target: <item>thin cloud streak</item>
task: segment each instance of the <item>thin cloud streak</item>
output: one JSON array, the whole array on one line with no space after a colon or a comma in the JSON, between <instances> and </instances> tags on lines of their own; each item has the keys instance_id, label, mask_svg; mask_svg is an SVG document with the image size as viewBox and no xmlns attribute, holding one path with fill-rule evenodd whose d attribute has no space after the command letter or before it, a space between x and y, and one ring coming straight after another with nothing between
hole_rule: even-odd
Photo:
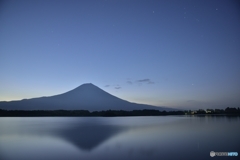
<instances>
[{"instance_id":1,"label":"thin cloud streak","mask_svg":"<svg viewBox=\"0 0 240 160\"><path fill-rule=\"evenodd\" d=\"M142 79L135 81L138 83L143 83L150 84L154 84L156 82L154 82L147 78L148 79Z\"/></svg>"}]
</instances>

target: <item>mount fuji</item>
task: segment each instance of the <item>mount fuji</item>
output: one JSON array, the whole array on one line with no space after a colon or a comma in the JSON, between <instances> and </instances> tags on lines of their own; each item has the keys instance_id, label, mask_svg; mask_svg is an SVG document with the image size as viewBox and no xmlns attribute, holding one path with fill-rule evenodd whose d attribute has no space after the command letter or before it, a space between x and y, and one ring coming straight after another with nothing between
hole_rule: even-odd
<instances>
[{"instance_id":1,"label":"mount fuji","mask_svg":"<svg viewBox=\"0 0 240 160\"><path fill-rule=\"evenodd\" d=\"M150 105L140 104L129 102L114 96L108 93L96 86L90 83L87 83L65 93L47 97L42 97L29 99L25 99L17 101L10 101L8 102L4 101L0 102L0 109L11 110L68 110L87 110L91 111L114 110L124 110L128 111L132 110L153 109L163 111L163 110L168 111L175 110L171 108L158 107Z\"/></svg>"}]
</instances>

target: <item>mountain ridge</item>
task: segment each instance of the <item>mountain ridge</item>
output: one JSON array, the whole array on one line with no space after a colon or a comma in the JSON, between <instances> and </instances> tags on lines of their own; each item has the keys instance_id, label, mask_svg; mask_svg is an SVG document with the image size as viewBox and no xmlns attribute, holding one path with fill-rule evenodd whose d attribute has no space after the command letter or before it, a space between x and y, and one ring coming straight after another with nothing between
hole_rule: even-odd
<instances>
[{"instance_id":1,"label":"mountain ridge","mask_svg":"<svg viewBox=\"0 0 240 160\"><path fill-rule=\"evenodd\" d=\"M13 110L57 110L61 109L68 110L87 110L91 111L112 110L132 110L147 109L166 110L166 111L170 110L174 110L174 109L143 104L134 103L124 100L113 95L105 91L91 83L85 83L69 91L59 94L51 96L38 97L29 99L25 99L14 101L7 101L9 102L4 101L0 102L0 109Z\"/></svg>"}]
</instances>

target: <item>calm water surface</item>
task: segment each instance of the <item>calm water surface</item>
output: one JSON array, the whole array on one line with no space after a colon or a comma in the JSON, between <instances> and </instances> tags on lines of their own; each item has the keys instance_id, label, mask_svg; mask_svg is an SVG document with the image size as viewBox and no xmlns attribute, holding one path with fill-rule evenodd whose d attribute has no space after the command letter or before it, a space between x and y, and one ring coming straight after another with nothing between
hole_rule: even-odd
<instances>
[{"instance_id":1,"label":"calm water surface","mask_svg":"<svg viewBox=\"0 0 240 160\"><path fill-rule=\"evenodd\" d=\"M161 116L157 117L68 117L14 118L0 118L0 160L59 160L100 159L104 160L113 159L135 159L139 160L164 159L213 159L210 156L210 151L221 152L236 152L240 153L240 117L212 116L204 117L167 116ZM240 157L214 157L214 159L236 159Z\"/></svg>"}]
</instances>

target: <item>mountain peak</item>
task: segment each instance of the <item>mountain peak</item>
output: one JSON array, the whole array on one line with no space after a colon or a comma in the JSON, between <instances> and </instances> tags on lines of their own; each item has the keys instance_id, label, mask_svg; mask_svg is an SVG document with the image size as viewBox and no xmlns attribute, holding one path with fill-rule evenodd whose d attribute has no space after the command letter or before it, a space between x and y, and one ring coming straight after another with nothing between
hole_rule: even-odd
<instances>
[{"instance_id":1,"label":"mountain peak","mask_svg":"<svg viewBox=\"0 0 240 160\"><path fill-rule=\"evenodd\" d=\"M95 87L93 88L97 87L97 86L91 83L85 83L81 85L76 88L92 88Z\"/></svg>"},{"instance_id":2,"label":"mountain peak","mask_svg":"<svg viewBox=\"0 0 240 160\"><path fill-rule=\"evenodd\" d=\"M78 92L81 91L79 92L85 91L83 92L87 91L88 93L92 91L101 90L103 89L101 89L95 85L91 83L85 83L81 85L76 88L75 88L72 90L68 92L76 91Z\"/></svg>"},{"instance_id":3,"label":"mountain peak","mask_svg":"<svg viewBox=\"0 0 240 160\"><path fill-rule=\"evenodd\" d=\"M90 83L85 83L81 85L79 86L96 86L94 84Z\"/></svg>"}]
</instances>

